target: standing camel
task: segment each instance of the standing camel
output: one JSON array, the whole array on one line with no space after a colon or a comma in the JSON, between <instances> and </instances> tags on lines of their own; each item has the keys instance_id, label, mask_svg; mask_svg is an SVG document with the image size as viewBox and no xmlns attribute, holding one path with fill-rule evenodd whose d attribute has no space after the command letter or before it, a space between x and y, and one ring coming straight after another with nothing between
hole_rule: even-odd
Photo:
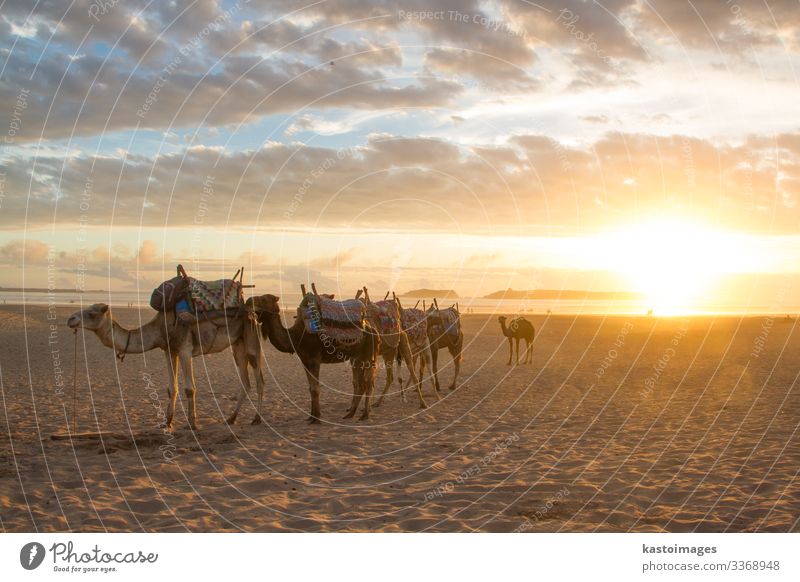
<instances>
[{"instance_id":1,"label":"standing camel","mask_svg":"<svg viewBox=\"0 0 800 582\"><path fill-rule=\"evenodd\" d=\"M463 342L464 338L460 319L460 315L457 305L444 309L439 309L438 303L434 297L433 304L426 312L428 327L428 337L430 342L434 379L437 390L441 390L438 378L438 351L445 348L450 352L454 366L454 378L448 390L455 390L462 360Z\"/></svg>"},{"instance_id":2,"label":"standing camel","mask_svg":"<svg viewBox=\"0 0 800 582\"><path fill-rule=\"evenodd\" d=\"M424 304L423 310L417 309L416 305L412 308L403 308L398 297L394 297L400 311L402 329L408 337L412 355L412 364L414 367L419 359L419 382L424 384L424 373L427 368L430 380L438 401L440 399L439 392L434 378L430 342L427 331L427 321ZM404 385L402 377L398 373L398 381L403 392L410 383L410 378ZM402 362L398 353L398 372Z\"/></svg>"},{"instance_id":3,"label":"standing camel","mask_svg":"<svg viewBox=\"0 0 800 582\"><path fill-rule=\"evenodd\" d=\"M506 326L507 316L499 316L498 319L504 336L508 337L509 353L509 357L507 365L511 365L512 361L512 356L514 351L512 342L516 341L516 365L519 365L519 348L520 340L524 339L526 343L526 353L523 364L532 364L532 346L535 335L535 330L533 324L522 316L518 316L511 320L510 324Z\"/></svg>"},{"instance_id":4,"label":"standing camel","mask_svg":"<svg viewBox=\"0 0 800 582\"><path fill-rule=\"evenodd\" d=\"M160 348L166 356L168 375L168 407L166 417L166 428L172 427L179 386L178 375L178 363L184 375L185 394L189 401L188 420L191 428L197 431L196 412L196 390L192 362L193 357L221 352L231 347L241 386L236 408L226 422L233 424L250 387L248 371L248 364L254 368L258 397L257 411L252 424L262 423L261 410L264 382L261 357L261 348L255 323L246 315L235 317L221 317L201 320L192 324L176 323L174 313L157 313L153 319L139 328L127 329L115 321L108 305L100 303L72 314L67 321L67 325L75 330L82 328L94 333L105 346L114 349L121 362L127 353L141 353Z\"/></svg>"},{"instance_id":5,"label":"standing camel","mask_svg":"<svg viewBox=\"0 0 800 582\"><path fill-rule=\"evenodd\" d=\"M261 331L264 338L268 338L275 348L284 353L297 354L302 363L308 380L311 399L311 411L307 421L311 423L319 423L321 418L320 399L320 372L321 364L333 364L350 361L353 375L353 397L351 405L344 418L351 418L356 413L362 394L364 398L364 409L360 419L366 421L369 417L375 376L377 369L377 358L380 348L380 338L367 322L365 325L361 341L351 346L346 346L333 342L321 333L311 333L306 330L300 306L293 326L287 329L282 325L278 297L269 294L248 298L247 303L256 314L261 325Z\"/></svg>"},{"instance_id":6,"label":"standing camel","mask_svg":"<svg viewBox=\"0 0 800 582\"><path fill-rule=\"evenodd\" d=\"M409 369L410 381L415 386L419 400L420 409L428 408L422 394L420 383L414 369L414 364L408 337L401 327L400 318L400 310L396 300L387 301L388 293L383 301L375 303L371 302L367 288L363 287L357 294L355 298L359 299L363 290L363 300L366 306L368 320L381 336L381 352L386 368L386 379L384 389L375 405L379 407L394 379L393 364L398 355L403 359ZM405 401L405 391L401 389L401 396Z\"/></svg>"}]
</instances>

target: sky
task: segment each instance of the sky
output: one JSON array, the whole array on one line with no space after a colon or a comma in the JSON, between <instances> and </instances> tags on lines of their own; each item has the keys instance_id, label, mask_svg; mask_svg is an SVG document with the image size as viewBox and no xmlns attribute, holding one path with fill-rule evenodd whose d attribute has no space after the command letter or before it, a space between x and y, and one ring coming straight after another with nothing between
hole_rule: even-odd
<instances>
[{"instance_id":1,"label":"sky","mask_svg":"<svg viewBox=\"0 0 800 582\"><path fill-rule=\"evenodd\" d=\"M0 0L0 286L55 287L147 291L172 274L178 261L203 278L229 276L243 263L257 290L295 289L302 281L348 293L362 285L401 292L422 287L454 289L462 296L487 294L506 287L642 291L655 301L711 301L715 298L800 306L800 127L800 6L796 0L544 1L199 0L195 1L77 0L71 3Z\"/></svg>"}]
</instances>

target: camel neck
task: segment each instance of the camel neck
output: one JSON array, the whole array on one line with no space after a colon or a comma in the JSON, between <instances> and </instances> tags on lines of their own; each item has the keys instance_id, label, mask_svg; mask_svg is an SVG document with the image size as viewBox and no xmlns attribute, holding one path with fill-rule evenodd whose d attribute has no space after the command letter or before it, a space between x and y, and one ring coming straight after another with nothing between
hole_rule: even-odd
<instances>
[{"instance_id":1,"label":"camel neck","mask_svg":"<svg viewBox=\"0 0 800 582\"><path fill-rule=\"evenodd\" d=\"M159 346L158 342L154 341L156 334L150 333L157 329L158 323L156 318L139 328L133 329L127 329L113 319L102 333L98 333L103 344L111 348L120 353L142 353Z\"/></svg>"},{"instance_id":2,"label":"camel neck","mask_svg":"<svg viewBox=\"0 0 800 582\"><path fill-rule=\"evenodd\" d=\"M510 334L506 325L506 321L504 320L500 320L501 329L504 336L509 336Z\"/></svg>"},{"instance_id":3,"label":"camel neck","mask_svg":"<svg viewBox=\"0 0 800 582\"><path fill-rule=\"evenodd\" d=\"M280 314L268 313L264 315L267 319L268 338L275 348L284 353L295 353L294 343L292 339L291 331L295 328L286 329L281 322Z\"/></svg>"}]
</instances>

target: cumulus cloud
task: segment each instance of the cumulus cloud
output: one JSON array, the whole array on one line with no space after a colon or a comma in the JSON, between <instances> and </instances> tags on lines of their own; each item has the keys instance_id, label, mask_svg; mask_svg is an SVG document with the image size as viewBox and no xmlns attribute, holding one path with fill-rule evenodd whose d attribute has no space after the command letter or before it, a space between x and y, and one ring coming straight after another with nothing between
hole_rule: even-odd
<instances>
[{"instance_id":1,"label":"cumulus cloud","mask_svg":"<svg viewBox=\"0 0 800 582\"><path fill-rule=\"evenodd\" d=\"M374 134L363 147L347 150L274 143L262 149L230 153L198 146L179 153L151 157L130 155L128 159L86 156L38 159L33 180L31 160L19 157L10 161L6 188L24 192L32 182L30 197L6 198L0 221L1 228L14 229L26 215L30 227L51 222L56 198L53 184L59 184L58 213L60 228L77 227L81 216L80 199L87 177L92 176L94 191L88 225L118 226L191 226L201 208L205 227L290 229L315 227L412 230L446 232L497 232L510 227L522 232L553 226L568 229L592 228L649 211L701 214L731 226L786 232L796 228L800 195L800 139L795 132L771 138L755 135L738 144L683 136L612 133L584 146L568 145L545 135L516 135L500 145L459 147L446 140ZM137 256L148 264L162 260L146 245ZM212 168L213 196L202 196Z\"/></svg>"}]
</instances>

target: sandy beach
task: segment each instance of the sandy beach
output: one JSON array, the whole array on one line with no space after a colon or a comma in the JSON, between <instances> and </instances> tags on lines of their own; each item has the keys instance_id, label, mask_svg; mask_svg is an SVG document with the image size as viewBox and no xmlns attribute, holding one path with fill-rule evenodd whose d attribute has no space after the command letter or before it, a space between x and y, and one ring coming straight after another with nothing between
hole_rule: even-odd
<instances>
[{"instance_id":1,"label":"sandy beach","mask_svg":"<svg viewBox=\"0 0 800 582\"><path fill-rule=\"evenodd\" d=\"M5 531L406 531L497 531L797 532L800 515L800 390L795 386L800 367L798 322L781 318L698 318L529 316L537 331L532 366L507 366L507 345L495 316L463 315L466 342L460 387L436 403L429 384L423 390L431 408L420 412L414 397L403 403L395 390L367 422L340 420L351 399L348 366L323 366L322 425L307 425L309 391L299 361L264 342L267 368L266 425L250 426L254 406L247 404L234 427L223 424L239 388L230 352L195 359L200 432L188 431L181 399L174 434L157 429L165 404L165 363L160 351L128 356L122 364L89 332L79 332L77 430L121 433L106 440L51 440L51 435L65 433L72 416L74 339L64 320L74 309L58 308L56 320L48 320L48 308L3 306L0 310L2 409L0 416L0 527ZM115 317L131 327L152 316L149 310L114 308ZM448 386L453 373L449 354L440 353L442 386ZM383 389L384 372L379 372L377 390Z\"/></svg>"}]
</instances>

